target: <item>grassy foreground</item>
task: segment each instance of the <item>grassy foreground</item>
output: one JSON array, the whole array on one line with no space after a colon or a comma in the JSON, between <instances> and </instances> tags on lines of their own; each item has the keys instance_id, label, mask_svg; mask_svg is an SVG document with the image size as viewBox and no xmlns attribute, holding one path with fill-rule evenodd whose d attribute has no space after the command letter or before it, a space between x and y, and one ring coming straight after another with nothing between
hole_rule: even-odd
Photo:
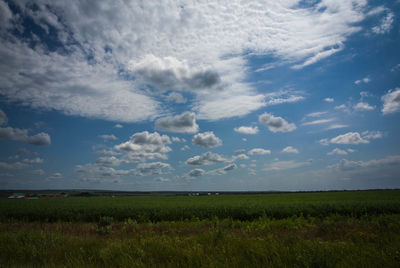
<instances>
[{"instance_id":1,"label":"grassy foreground","mask_svg":"<svg viewBox=\"0 0 400 268\"><path fill-rule=\"evenodd\" d=\"M254 195L241 195L192 197L156 196L112 198L108 197L29 200L0 200L0 267L193 267L400 267L400 200L399 191L378 191L374 192L360 192ZM155 220L149 220L156 211L165 211ZM285 211L279 214L267 214L280 209ZM49 219L50 212L57 212L56 216ZM226 211L239 213L231 216ZM84 212L89 212L89 217L84 217ZM190 212L193 216L186 216ZM79 215L74 218L73 213Z\"/></svg>"}]
</instances>

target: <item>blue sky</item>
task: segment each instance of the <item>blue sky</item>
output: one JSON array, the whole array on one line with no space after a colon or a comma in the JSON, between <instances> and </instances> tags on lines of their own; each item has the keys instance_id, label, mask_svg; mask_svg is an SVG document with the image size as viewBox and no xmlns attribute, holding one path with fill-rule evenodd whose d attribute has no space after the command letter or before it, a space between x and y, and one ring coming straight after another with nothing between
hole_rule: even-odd
<instances>
[{"instance_id":1,"label":"blue sky","mask_svg":"<svg viewBox=\"0 0 400 268\"><path fill-rule=\"evenodd\" d=\"M0 189L78 189L223 191L272 190L310 190L400 188L400 52L399 1L334 0L308 1L254 1L247 3L232 1L160 1L14 1L0 1Z\"/></svg>"}]
</instances>

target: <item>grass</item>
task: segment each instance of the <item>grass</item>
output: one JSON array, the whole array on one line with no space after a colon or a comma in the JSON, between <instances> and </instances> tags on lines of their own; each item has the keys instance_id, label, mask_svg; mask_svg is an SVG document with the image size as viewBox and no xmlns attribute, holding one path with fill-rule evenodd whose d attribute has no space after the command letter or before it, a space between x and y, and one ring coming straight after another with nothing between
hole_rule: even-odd
<instances>
[{"instance_id":1,"label":"grass","mask_svg":"<svg viewBox=\"0 0 400 268\"><path fill-rule=\"evenodd\" d=\"M97 222L101 217L110 216L119 222L129 218L141 222L176 221L190 219L210 219L217 217L221 219L228 218L240 220L253 220L263 217L279 219L290 217L294 215L300 215L318 217L323 217L333 214L352 216L361 216L366 214L375 215L387 213L400 213L400 190L387 191L334 192L316 193L257 194L253 195L228 195L187 197L189 196L141 196L112 198L108 196L87 198L83 197L43 199L33 200L0 200L0 221L12 219L27 221L44 221L51 222L62 221Z\"/></svg>"},{"instance_id":2,"label":"grass","mask_svg":"<svg viewBox=\"0 0 400 268\"><path fill-rule=\"evenodd\" d=\"M184 196L157 196L70 198L27 200L0 200L0 267L196 267L399 267L400 259L400 191L364 191L359 192L301 193L286 194L232 195L188 197Z\"/></svg>"}]
</instances>

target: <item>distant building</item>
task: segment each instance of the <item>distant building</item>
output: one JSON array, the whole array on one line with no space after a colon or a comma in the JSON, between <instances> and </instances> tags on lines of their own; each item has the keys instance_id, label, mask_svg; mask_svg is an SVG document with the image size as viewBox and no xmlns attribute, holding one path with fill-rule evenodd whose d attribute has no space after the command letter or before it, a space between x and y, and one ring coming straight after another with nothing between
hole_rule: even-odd
<instances>
[{"instance_id":1,"label":"distant building","mask_svg":"<svg viewBox=\"0 0 400 268\"><path fill-rule=\"evenodd\" d=\"M12 199L20 199L25 197L25 194L23 193L14 193L7 198Z\"/></svg>"}]
</instances>

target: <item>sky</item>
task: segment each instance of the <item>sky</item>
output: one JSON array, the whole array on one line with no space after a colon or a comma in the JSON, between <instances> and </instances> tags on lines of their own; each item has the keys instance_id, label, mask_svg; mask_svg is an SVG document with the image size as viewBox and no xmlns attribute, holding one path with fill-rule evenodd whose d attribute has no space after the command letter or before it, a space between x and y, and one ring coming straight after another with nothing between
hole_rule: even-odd
<instances>
[{"instance_id":1,"label":"sky","mask_svg":"<svg viewBox=\"0 0 400 268\"><path fill-rule=\"evenodd\" d=\"M400 29L399 25L400 1L334 0L192 1L102 1L0 0L0 189L98 189L144 191L280 191L400 188Z\"/></svg>"}]
</instances>

